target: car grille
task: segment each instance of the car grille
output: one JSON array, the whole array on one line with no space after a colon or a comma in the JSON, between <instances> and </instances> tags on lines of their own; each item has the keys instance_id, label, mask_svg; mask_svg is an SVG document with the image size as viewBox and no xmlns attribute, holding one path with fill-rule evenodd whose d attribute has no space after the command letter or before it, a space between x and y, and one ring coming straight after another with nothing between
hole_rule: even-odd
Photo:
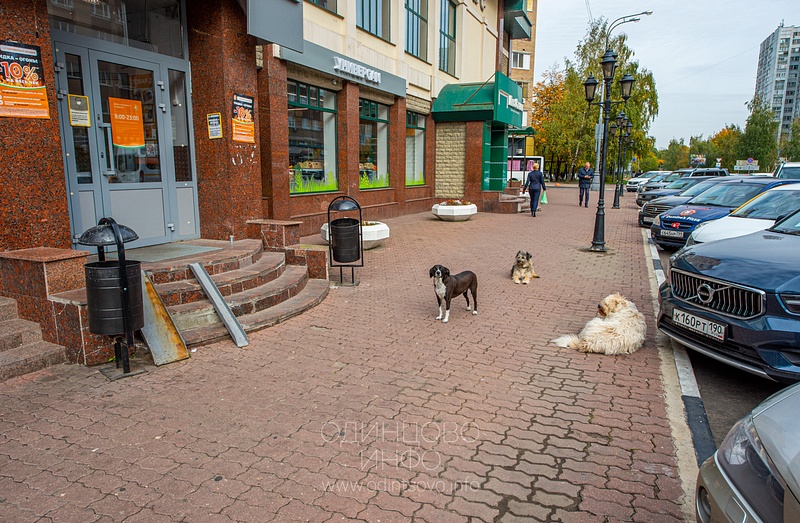
<instances>
[{"instance_id":1,"label":"car grille","mask_svg":"<svg viewBox=\"0 0 800 523\"><path fill-rule=\"evenodd\" d=\"M658 216L660 214L667 211L674 206L663 204L659 204L649 203L643 207L643 214L652 217Z\"/></svg>"},{"instance_id":2,"label":"car grille","mask_svg":"<svg viewBox=\"0 0 800 523\"><path fill-rule=\"evenodd\" d=\"M672 269L670 273L671 288L674 296L680 300L698 307L730 316L744 319L756 317L764 313L765 295L763 291L700 276L676 269Z\"/></svg>"}]
</instances>

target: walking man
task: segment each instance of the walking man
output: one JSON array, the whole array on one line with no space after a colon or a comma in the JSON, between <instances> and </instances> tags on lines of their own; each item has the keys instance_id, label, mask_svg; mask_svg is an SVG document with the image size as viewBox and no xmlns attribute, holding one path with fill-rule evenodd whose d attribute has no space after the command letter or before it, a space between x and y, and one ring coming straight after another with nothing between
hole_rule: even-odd
<instances>
[{"instance_id":1,"label":"walking man","mask_svg":"<svg viewBox=\"0 0 800 523\"><path fill-rule=\"evenodd\" d=\"M546 188L543 175L539 169L539 163L533 163L533 170L528 173L526 181L523 187L523 192L527 189L530 195L530 207L532 216L535 217L540 201L540 196L542 191L546 191Z\"/></svg>"},{"instance_id":2,"label":"walking man","mask_svg":"<svg viewBox=\"0 0 800 523\"><path fill-rule=\"evenodd\" d=\"M579 206L583 204L586 207L588 207L589 195L591 184L594 174L594 172L589 162L586 162L584 166L580 169L578 174L579 188Z\"/></svg>"}]
</instances>

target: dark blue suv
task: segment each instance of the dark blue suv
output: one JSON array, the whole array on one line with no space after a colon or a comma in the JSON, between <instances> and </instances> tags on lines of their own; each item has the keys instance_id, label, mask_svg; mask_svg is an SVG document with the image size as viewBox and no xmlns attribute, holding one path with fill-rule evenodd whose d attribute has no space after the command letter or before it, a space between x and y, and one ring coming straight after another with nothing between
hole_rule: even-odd
<instances>
[{"instance_id":1,"label":"dark blue suv","mask_svg":"<svg viewBox=\"0 0 800 523\"><path fill-rule=\"evenodd\" d=\"M671 261L669 280L660 286L658 328L673 340L693 350L750 373L783 383L800 382L800 258L800 209L766 230L742 236L687 247L674 255Z\"/></svg>"},{"instance_id":2,"label":"dark blue suv","mask_svg":"<svg viewBox=\"0 0 800 523\"><path fill-rule=\"evenodd\" d=\"M720 182L689 200L686 204L672 208L655 217L650 228L653 241L662 248L679 248L684 246L690 234L698 224L726 216L735 209L759 194L773 187L789 183L798 183L800 180L777 179L769 177L745 177L734 180Z\"/></svg>"}]
</instances>

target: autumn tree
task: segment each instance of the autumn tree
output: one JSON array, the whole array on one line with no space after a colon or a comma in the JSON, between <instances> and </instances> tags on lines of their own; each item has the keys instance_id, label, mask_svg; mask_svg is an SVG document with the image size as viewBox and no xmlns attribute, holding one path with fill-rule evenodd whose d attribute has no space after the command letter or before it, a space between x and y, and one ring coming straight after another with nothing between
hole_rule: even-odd
<instances>
[{"instance_id":1,"label":"autumn tree","mask_svg":"<svg viewBox=\"0 0 800 523\"><path fill-rule=\"evenodd\" d=\"M683 139L677 140L673 138L666 149L659 151L659 158L663 160L663 169L668 170L676 170L676 169L689 167L689 157L690 151L689 146L686 146Z\"/></svg>"},{"instance_id":2,"label":"autumn tree","mask_svg":"<svg viewBox=\"0 0 800 523\"><path fill-rule=\"evenodd\" d=\"M741 149L742 131L737 125L732 124L727 126L708 139L715 146L719 156L718 157L722 158L721 167L726 168L732 172L738 158L738 151Z\"/></svg>"}]
</instances>

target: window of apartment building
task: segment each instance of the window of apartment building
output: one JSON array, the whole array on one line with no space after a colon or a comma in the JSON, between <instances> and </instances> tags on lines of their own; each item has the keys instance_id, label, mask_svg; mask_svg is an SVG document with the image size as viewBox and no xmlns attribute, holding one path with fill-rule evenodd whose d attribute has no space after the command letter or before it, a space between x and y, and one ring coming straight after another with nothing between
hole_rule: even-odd
<instances>
[{"instance_id":1,"label":"window of apartment building","mask_svg":"<svg viewBox=\"0 0 800 523\"><path fill-rule=\"evenodd\" d=\"M360 180L359 187L363 189L384 188L389 186L390 177L388 160L389 154L389 106L363 99L359 99L359 168Z\"/></svg>"},{"instance_id":2,"label":"window of apartment building","mask_svg":"<svg viewBox=\"0 0 800 523\"><path fill-rule=\"evenodd\" d=\"M288 93L289 160L290 194L297 194L338 190L338 180L336 164L336 150L337 144L336 133L337 121L336 94L318 87L295 81L290 79L287 83Z\"/></svg>"},{"instance_id":3,"label":"window of apartment building","mask_svg":"<svg viewBox=\"0 0 800 523\"><path fill-rule=\"evenodd\" d=\"M425 115L409 111L406 114L406 186L416 186L425 184L424 160L425 158Z\"/></svg>"},{"instance_id":4,"label":"window of apartment building","mask_svg":"<svg viewBox=\"0 0 800 523\"><path fill-rule=\"evenodd\" d=\"M522 97L523 101L527 100L529 95L528 91L529 89L529 82L518 82L520 81L516 82L520 87L522 91Z\"/></svg>"},{"instance_id":5,"label":"window of apartment building","mask_svg":"<svg viewBox=\"0 0 800 523\"><path fill-rule=\"evenodd\" d=\"M387 41L390 39L389 27L390 21L390 0L356 0L356 18L357 26Z\"/></svg>"},{"instance_id":6,"label":"window of apartment building","mask_svg":"<svg viewBox=\"0 0 800 523\"><path fill-rule=\"evenodd\" d=\"M526 70L530 70L530 53L512 51L512 68L522 69Z\"/></svg>"},{"instance_id":7,"label":"window of apartment building","mask_svg":"<svg viewBox=\"0 0 800 523\"><path fill-rule=\"evenodd\" d=\"M455 77L456 32L456 4L451 0L441 0L441 13L439 47L439 69Z\"/></svg>"},{"instance_id":8,"label":"window of apartment building","mask_svg":"<svg viewBox=\"0 0 800 523\"><path fill-rule=\"evenodd\" d=\"M337 0L306 0L307 2L318 6L329 11L336 13L337 11Z\"/></svg>"},{"instance_id":9,"label":"window of apartment building","mask_svg":"<svg viewBox=\"0 0 800 523\"><path fill-rule=\"evenodd\" d=\"M406 0L405 4L406 10L406 32L405 51L416 57L427 61L427 57L428 25L427 21L428 5L428 0Z\"/></svg>"}]
</instances>

